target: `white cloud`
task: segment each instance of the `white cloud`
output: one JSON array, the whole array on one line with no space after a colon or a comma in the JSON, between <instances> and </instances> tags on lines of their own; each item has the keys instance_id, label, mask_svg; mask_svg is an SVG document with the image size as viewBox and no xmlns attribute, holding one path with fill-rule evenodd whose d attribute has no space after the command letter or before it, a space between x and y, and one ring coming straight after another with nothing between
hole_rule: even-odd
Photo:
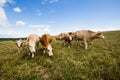
<instances>
[{"instance_id":1,"label":"white cloud","mask_svg":"<svg viewBox=\"0 0 120 80\"><path fill-rule=\"evenodd\" d=\"M13 9L15 13L16 12L21 12L22 10L18 7L17 7Z\"/></svg>"},{"instance_id":2,"label":"white cloud","mask_svg":"<svg viewBox=\"0 0 120 80\"><path fill-rule=\"evenodd\" d=\"M25 24L25 22L23 21L17 21L16 24L18 26L24 26Z\"/></svg>"},{"instance_id":3,"label":"white cloud","mask_svg":"<svg viewBox=\"0 0 120 80\"><path fill-rule=\"evenodd\" d=\"M44 5L45 5L45 2L42 1L41 3Z\"/></svg>"},{"instance_id":4,"label":"white cloud","mask_svg":"<svg viewBox=\"0 0 120 80\"><path fill-rule=\"evenodd\" d=\"M9 24L8 19L3 7L4 7L5 3L10 2L8 3L12 3L13 0L0 0L0 27L6 27L10 26L10 22Z\"/></svg>"},{"instance_id":5,"label":"white cloud","mask_svg":"<svg viewBox=\"0 0 120 80\"><path fill-rule=\"evenodd\" d=\"M103 28L102 29L98 29L98 30L105 31L109 31L120 30L120 25L119 27L113 26L109 27Z\"/></svg>"},{"instance_id":6,"label":"white cloud","mask_svg":"<svg viewBox=\"0 0 120 80\"><path fill-rule=\"evenodd\" d=\"M10 26L10 22L9 24L7 17L3 8L1 6L0 9L0 27L6 27Z\"/></svg>"},{"instance_id":7,"label":"white cloud","mask_svg":"<svg viewBox=\"0 0 120 80\"><path fill-rule=\"evenodd\" d=\"M41 1L42 5L45 5L47 3L55 3L59 1L60 0L43 0Z\"/></svg>"},{"instance_id":8,"label":"white cloud","mask_svg":"<svg viewBox=\"0 0 120 80\"><path fill-rule=\"evenodd\" d=\"M29 27L38 29L37 30L37 31L41 31L48 32L50 31L49 26L50 28L50 25L44 24L43 25L39 24L35 25L31 24L30 26L29 24Z\"/></svg>"},{"instance_id":9,"label":"white cloud","mask_svg":"<svg viewBox=\"0 0 120 80\"><path fill-rule=\"evenodd\" d=\"M0 6L3 6L6 2L6 0L0 0Z\"/></svg>"},{"instance_id":10,"label":"white cloud","mask_svg":"<svg viewBox=\"0 0 120 80\"><path fill-rule=\"evenodd\" d=\"M107 31L120 30L120 24L115 25L117 24L105 24L107 25L103 24L99 24L101 25L85 25L73 27L73 28L75 31L82 30L87 30L100 31Z\"/></svg>"},{"instance_id":11,"label":"white cloud","mask_svg":"<svg viewBox=\"0 0 120 80\"><path fill-rule=\"evenodd\" d=\"M29 27L36 28L43 28L47 26L48 25L44 25L36 24L30 24Z\"/></svg>"},{"instance_id":12,"label":"white cloud","mask_svg":"<svg viewBox=\"0 0 120 80\"><path fill-rule=\"evenodd\" d=\"M39 24L30 24L29 27L36 28L44 28L48 26L50 25L42 24L43 25Z\"/></svg>"},{"instance_id":13,"label":"white cloud","mask_svg":"<svg viewBox=\"0 0 120 80\"><path fill-rule=\"evenodd\" d=\"M28 32L19 32L11 30L1 30L0 33L0 38L21 38L26 37L32 33Z\"/></svg>"}]
</instances>

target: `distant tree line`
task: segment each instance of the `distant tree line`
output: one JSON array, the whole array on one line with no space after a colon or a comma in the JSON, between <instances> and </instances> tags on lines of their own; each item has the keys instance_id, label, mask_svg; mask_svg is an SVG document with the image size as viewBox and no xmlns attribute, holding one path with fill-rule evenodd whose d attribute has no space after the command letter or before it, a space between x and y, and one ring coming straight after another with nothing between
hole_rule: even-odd
<instances>
[{"instance_id":1,"label":"distant tree line","mask_svg":"<svg viewBox=\"0 0 120 80\"><path fill-rule=\"evenodd\" d=\"M11 41L20 40L18 39L26 40L28 38L0 38L0 41L4 41L13 40Z\"/></svg>"}]
</instances>

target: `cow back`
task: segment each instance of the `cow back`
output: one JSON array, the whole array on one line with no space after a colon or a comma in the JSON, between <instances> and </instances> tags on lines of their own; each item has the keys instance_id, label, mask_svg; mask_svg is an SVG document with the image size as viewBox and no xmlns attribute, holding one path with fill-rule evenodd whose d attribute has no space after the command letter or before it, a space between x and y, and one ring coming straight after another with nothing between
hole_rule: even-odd
<instances>
[{"instance_id":1,"label":"cow back","mask_svg":"<svg viewBox=\"0 0 120 80\"><path fill-rule=\"evenodd\" d=\"M43 46L47 47L52 41L52 39L50 35L49 34L45 34L41 36L40 41Z\"/></svg>"}]
</instances>

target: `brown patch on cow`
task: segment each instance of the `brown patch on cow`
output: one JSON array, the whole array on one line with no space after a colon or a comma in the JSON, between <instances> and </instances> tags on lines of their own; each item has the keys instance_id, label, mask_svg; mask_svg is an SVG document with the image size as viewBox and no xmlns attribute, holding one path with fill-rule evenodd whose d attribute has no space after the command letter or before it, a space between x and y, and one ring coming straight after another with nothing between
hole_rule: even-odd
<instances>
[{"instance_id":1,"label":"brown patch on cow","mask_svg":"<svg viewBox=\"0 0 120 80\"><path fill-rule=\"evenodd\" d=\"M45 47L47 47L52 41L52 39L50 35L49 34L45 34L41 36L40 39L41 44Z\"/></svg>"}]
</instances>

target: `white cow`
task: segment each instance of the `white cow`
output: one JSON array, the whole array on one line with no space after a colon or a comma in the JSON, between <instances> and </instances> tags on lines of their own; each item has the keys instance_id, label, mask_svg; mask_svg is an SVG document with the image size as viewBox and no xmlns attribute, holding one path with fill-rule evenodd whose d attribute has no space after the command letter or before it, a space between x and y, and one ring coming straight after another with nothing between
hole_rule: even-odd
<instances>
[{"instance_id":1,"label":"white cow","mask_svg":"<svg viewBox=\"0 0 120 80\"><path fill-rule=\"evenodd\" d=\"M71 34L75 36L72 36L75 38L73 39L79 40L83 40L85 45L85 49L87 49L88 45L88 42L89 44L92 40L97 39L101 39L99 38L104 39L104 37L102 33L100 32L96 32L89 30L81 30L79 31L74 32Z\"/></svg>"},{"instance_id":2,"label":"white cow","mask_svg":"<svg viewBox=\"0 0 120 80\"><path fill-rule=\"evenodd\" d=\"M27 43L29 50L29 55L33 55L32 56L33 59L35 52L36 54L36 46L38 46L39 42L39 36L35 34L31 34L27 39Z\"/></svg>"}]
</instances>

